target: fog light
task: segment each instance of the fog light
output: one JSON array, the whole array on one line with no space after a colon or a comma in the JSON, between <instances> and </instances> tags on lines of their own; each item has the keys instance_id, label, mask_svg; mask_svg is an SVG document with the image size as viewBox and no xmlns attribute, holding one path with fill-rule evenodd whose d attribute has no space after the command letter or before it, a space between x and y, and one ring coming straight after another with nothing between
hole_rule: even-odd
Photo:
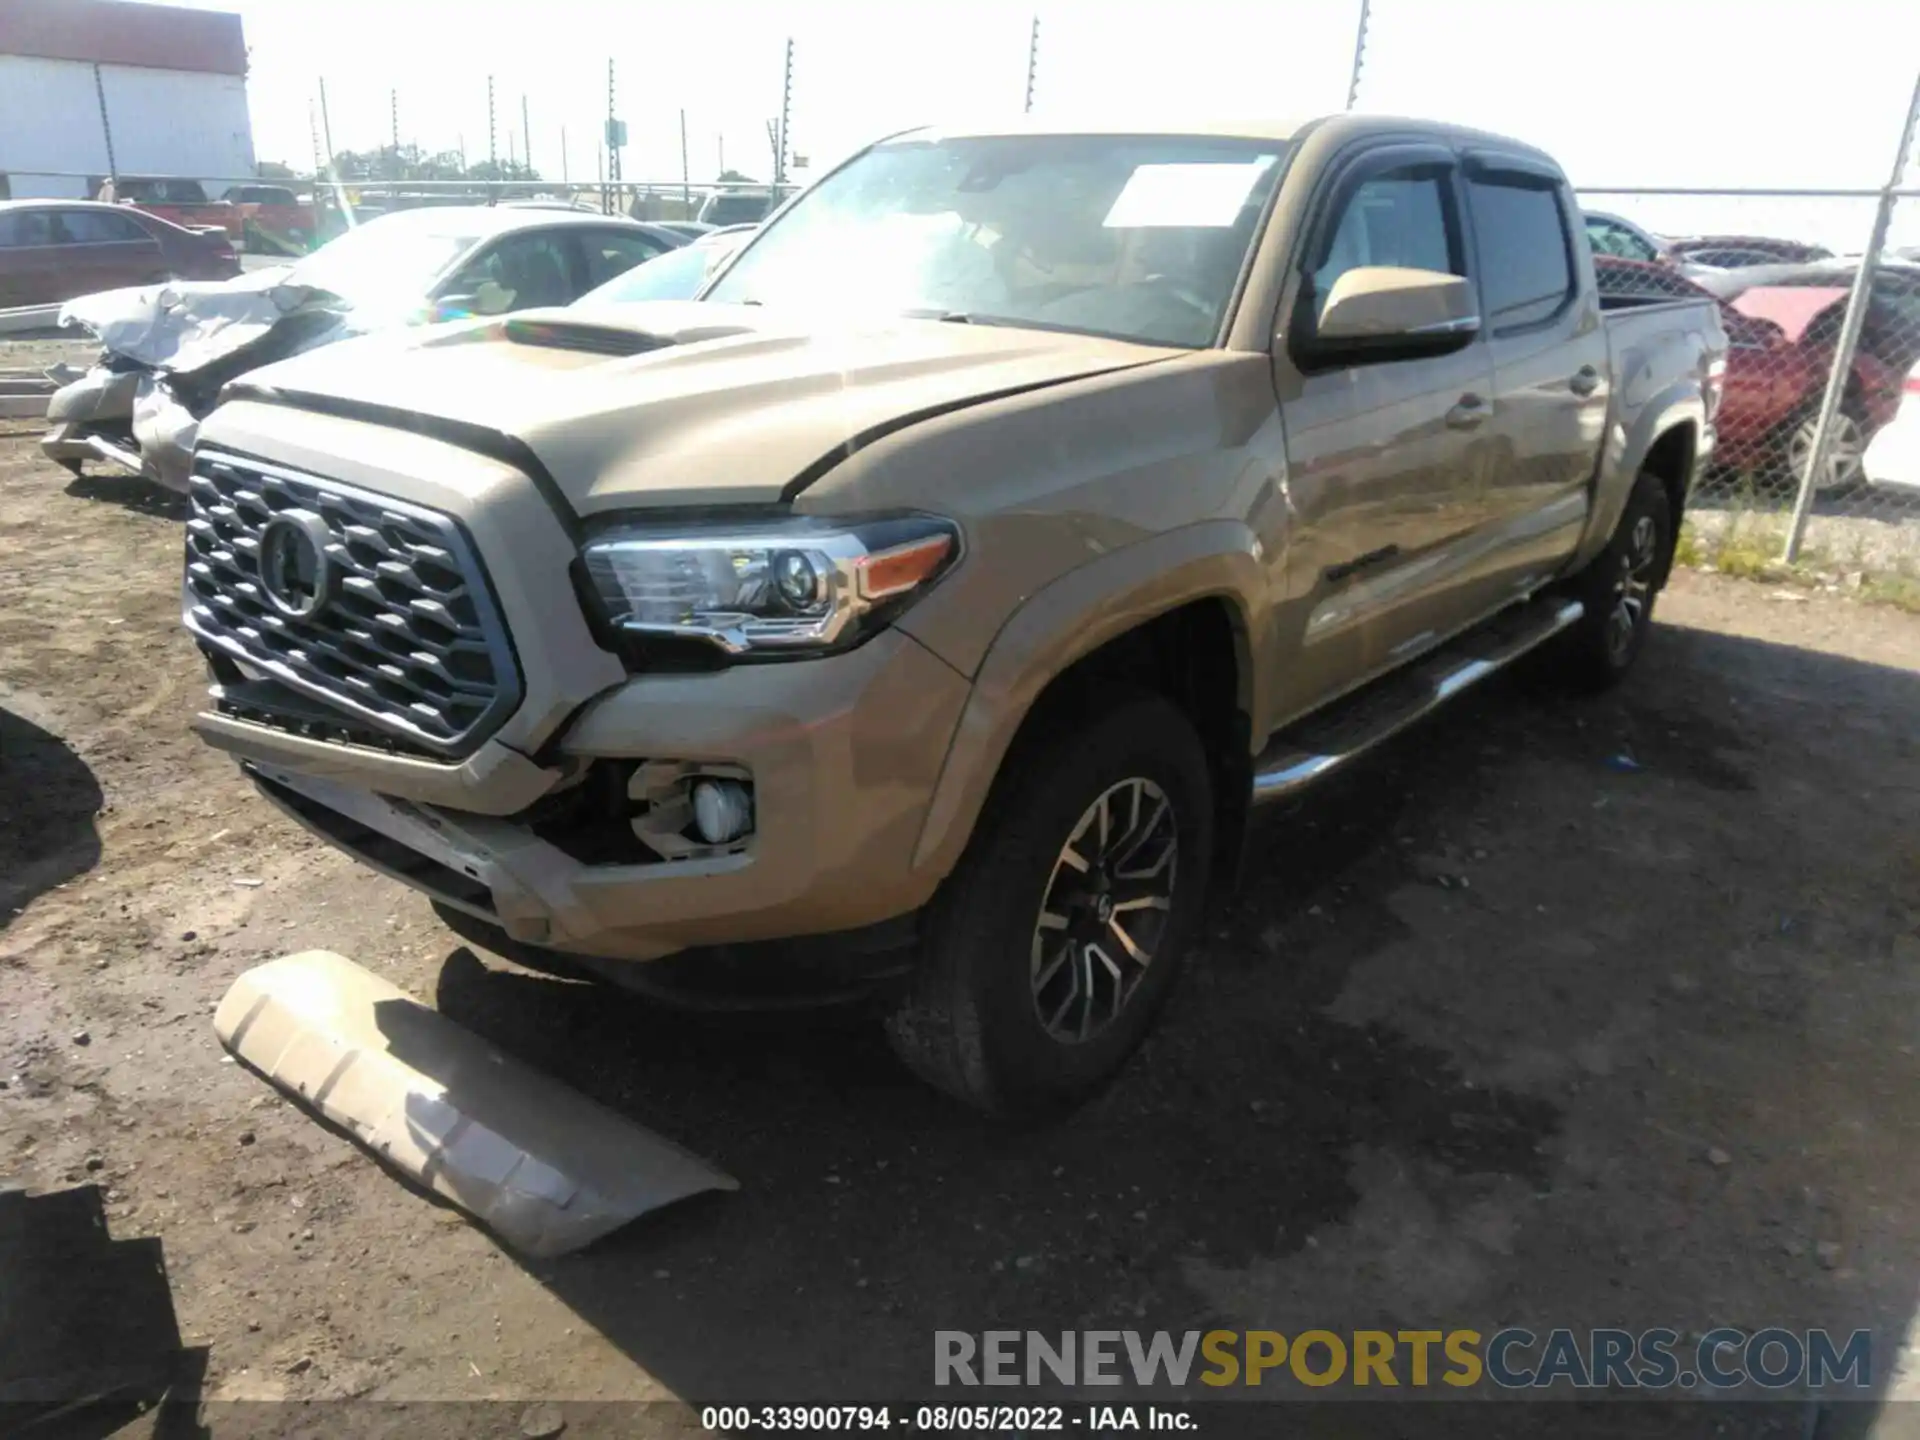
<instances>
[{"instance_id":1,"label":"fog light","mask_svg":"<svg viewBox=\"0 0 1920 1440\"><path fill-rule=\"evenodd\" d=\"M752 801L746 786L737 781L704 779L695 784L692 795L696 829L704 843L715 845L731 842L747 832L752 821Z\"/></svg>"}]
</instances>

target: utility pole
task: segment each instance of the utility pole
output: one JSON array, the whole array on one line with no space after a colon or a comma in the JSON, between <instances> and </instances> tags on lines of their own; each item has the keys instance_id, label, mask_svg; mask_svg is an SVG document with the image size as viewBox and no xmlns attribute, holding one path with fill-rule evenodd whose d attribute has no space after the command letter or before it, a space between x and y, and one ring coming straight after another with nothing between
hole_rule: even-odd
<instances>
[{"instance_id":1,"label":"utility pole","mask_svg":"<svg viewBox=\"0 0 1920 1440\"><path fill-rule=\"evenodd\" d=\"M717 165L716 178L726 172L726 166L724 151L724 135L717 136Z\"/></svg>"},{"instance_id":2,"label":"utility pole","mask_svg":"<svg viewBox=\"0 0 1920 1440\"><path fill-rule=\"evenodd\" d=\"M614 60L610 57L608 62L607 157L608 211L612 214L612 206L621 186L622 176L621 145L624 138L620 133L617 117L617 92Z\"/></svg>"},{"instance_id":3,"label":"utility pole","mask_svg":"<svg viewBox=\"0 0 1920 1440\"><path fill-rule=\"evenodd\" d=\"M340 184L335 162L324 76L317 79L326 172L334 187L335 200L348 227L353 229L357 224L357 219L344 189Z\"/></svg>"},{"instance_id":4,"label":"utility pole","mask_svg":"<svg viewBox=\"0 0 1920 1440\"><path fill-rule=\"evenodd\" d=\"M1370 17L1370 0L1361 0L1346 108L1350 112L1357 103Z\"/></svg>"},{"instance_id":5,"label":"utility pole","mask_svg":"<svg viewBox=\"0 0 1920 1440\"><path fill-rule=\"evenodd\" d=\"M322 170L321 154L318 125L314 103L310 98L308 107L313 170L317 176Z\"/></svg>"},{"instance_id":6,"label":"utility pole","mask_svg":"<svg viewBox=\"0 0 1920 1440\"><path fill-rule=\"evenodd\" d=\"M533 178L530 123L527 97L523 91L521 108L523 125L522 136L523 140L522 153L527 167L529 180Z\"/></svg>"},{"instance_id":7,"label":"utility pole","mask_svg":"<svg viewBox=\"0 0 1920 1440\"><path fill-rule=\"evenodd\" d=\"M330 122L324 76L318 79L318 89L326 168L331 175L334 171L334 149L331 137Z\"/></svg>"},{"instance_id":8,"label":"utility pole","mask_svg":"<svg viewBox=\"0 0 1920 1440\"><path fill-rule=\"evenodd\" d=\"M782 98L778 131L776 139L775 178L776 187L784 184L787 178L787 165L789 146L789 127L791 107L794 57L794 42L791 37L786 40Z\"/></svg>"},{"instance_id":9,"label":"utility pole","mask_svg":"<svg viewBox=\"0 0 1920 1440\"><path fill-rule=\"evenodd\" d=\"M564 187L570 183L570 165L566 127L563 124L560 128L562 182Z\"/></svg>"},{"instance_id":10,"label":"utility pole","mask_svg":"<svg viewBox=\"0 0 1920 1440\"><path fill-rule=\"evenodd\" d=\"M497 164L497 144L495 104L494 77L490 74L487 78L487 107L488 119L489 163L496 168L494 178L498 179Z\"/></svg>"},{"instance_id":11,"label":"utility pole","mask_svg":"<svg viewBox=\"0 0 1920 1440\"><path fill-rule=\"evenodd\" d=\"M401 162L397 104L397 88L390 91L390 111L391 149L393 164L394 178L401 178L402 167Z\"/></svg>"},{"instance_id":12,"label":"utility pole","mask_svg":"<svg viewBox=\"0 0 1920 1440\"><path fill-rule=\"evenodd\" d=\"M113 186L114 197L118 199L117 180L117 166L101 68L98 62L92 66L97 99L105 146L109 181Z\"/></svg>"},{"instance_id":13,"label":"utility pole","mask_svg":"<svg viewBox=\"0 0 1920 1440\"><path fill-rule=\"evenodd\" d=\"M691 211L690 178L687 135L686 112L683 107L679 113L681 158L682 162L683 196L683 207Z\"/></svg>"},{"instance_id":14,"label":"utility pole","mask_svg":"<svg viewBox=\"0 0 1920 1440\"><path fill-rule=\"evenodd\" d=\"M1035 92L1040 24L1039 14L1035 13L1031 23L1026 81L1024 111L1030 114L1033 108Z\"/></svg>"},{"instance_id":15,"label":"utility pole","mask_svg":"<svg viewBox=\"0 0 1920 1440\"><path fill-rule=\"evenodd\" d=\"M1826 472L1836 420L1854 371L1854 361L1884 248L1893 208L1909 165L1913 162L1916 135L1920 133L1920 74L1916 76L1890 176L1880 196L1864 252L1854 274L1839 334L1833 343L1826 386L1802 474L1782 558L1789 565L1798 561L1819 478Z\"/></svg>"}]
</instances>

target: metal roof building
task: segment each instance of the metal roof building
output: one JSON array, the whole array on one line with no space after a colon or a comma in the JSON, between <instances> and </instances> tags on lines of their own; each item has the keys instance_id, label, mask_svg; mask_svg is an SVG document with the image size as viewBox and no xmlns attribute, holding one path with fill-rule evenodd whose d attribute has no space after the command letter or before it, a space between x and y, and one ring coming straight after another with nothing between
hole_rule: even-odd
<instances>
[{"instance_id":1,"label":"metal roof building","mask_svg":"<svg viewBox=\"0 0 1920 1440\"><path fill-rule=\"evenodd\" d=\"M119 0L0 0L0 195L81 198L109 174L227 181L253 175L254 155L246 89L247 51L239 15Z\"/></svg>"}]
</instances>

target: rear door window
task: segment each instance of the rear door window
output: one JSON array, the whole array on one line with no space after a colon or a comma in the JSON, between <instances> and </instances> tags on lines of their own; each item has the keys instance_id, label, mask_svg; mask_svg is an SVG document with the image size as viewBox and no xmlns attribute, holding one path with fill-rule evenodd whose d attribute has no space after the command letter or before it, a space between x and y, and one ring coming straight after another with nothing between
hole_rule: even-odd
<instances>
[{"instance_id":1,"label":"rear door window","mask_svg":"<svg viewBox=\"0 0 1920 1440\"><path fill-rule=\"evenodd\" d=\"M1499 333L1551 320L1572 300L1576 288L1571 258L1570 235L1558 186L1548 179L1506 175L1469 177L1468 187L1480 264L1482 300L1490 328Z\"/></svg>"},{"instance_id":2,"label":"rear door window","mask_svg":"<svg viewBox=\"0 0 1920 1440\"><path fill-rule=\"evenodd\" d=\"M46 246L57 243L52 211L27 210L0 215L0 247L15 248Z\"/></svg>"},{"instance_id":3,"label":"rear door window","mask_svg":"<svg viewBox=\"0 0 1920 1440\"><path fill-rule=\"evenodd\" d=\"M94 211L61 211L59 215L59 227L66 244L99 244L141 242L149 239L147 232L126 216Z\"/></svg>"}]
</instances>

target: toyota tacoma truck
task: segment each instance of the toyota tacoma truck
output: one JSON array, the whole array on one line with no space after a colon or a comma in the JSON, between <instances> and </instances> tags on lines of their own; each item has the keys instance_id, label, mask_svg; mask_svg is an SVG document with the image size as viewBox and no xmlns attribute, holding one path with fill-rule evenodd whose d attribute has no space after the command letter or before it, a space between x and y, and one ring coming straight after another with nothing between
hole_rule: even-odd
<instances>
[{"instance_id":1,"label":"toyota tacoma truck","mask_svg":"<svg viewBox=\"0 0 1920 1440\"><path fill-rule=\"evenodd\" d=\"M454 927L536 967L717 1002L781 973L870 990L907 1065L988 1111L1050 1111L1088 1095L1140 1042L1244 844L1251 807L1292 796L1478 680L1535 649L1578 686L1616 682L1642 650L1692 482L1710 458L1727 342L1712 301L1601 300L1580 213L1560 168L1529 146L1441 124L1349 115L1295 125L908 131L871 145L798 196L689 301L561 309L353 342L275 364L234 382L198 436L183 605L214 682L197 729L302 825L429 896Z\"/></svg>"}]
</instances>

